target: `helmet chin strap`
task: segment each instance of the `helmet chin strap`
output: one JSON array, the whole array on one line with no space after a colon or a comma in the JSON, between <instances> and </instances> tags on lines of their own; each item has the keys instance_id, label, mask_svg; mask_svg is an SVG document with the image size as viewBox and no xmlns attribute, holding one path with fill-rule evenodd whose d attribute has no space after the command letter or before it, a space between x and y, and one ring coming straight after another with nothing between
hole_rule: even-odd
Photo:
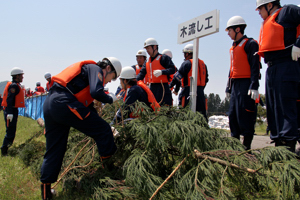
<instances>
[{"instance_id":1,"label":"helmet chin strap","mask_svg":"<svg viewBox=\"0 0 300 200\"><path fill-rule=\"evenodd\" d=\"M156 56L155 55L155 53L154 55L156 48L154 51L154 45L151 46L153 51L152 57Z\"/></svg>"},{"instance_id":2,"label":"helmet chin strap","mask_svg":"<svg viewBox=\"0 0 300 200\"><path fill-rule=\"evenodd\" d=\"M239 32L236 31L236 28L234 29L235 35L234 41L236 41L237 35Z\"/></svg>"},{"instance_id":3,"label":"helmet chin strap","mask_svg":"<svg viewBox=\"0 0 300 200\"><path fill-rule=\"evenodd\" d=\"M274 8L274 4L272 4L272 6L270 10L268 10L267 5L267 4L264 5L266 11L267 11L269 17L270 15L270 11Z\"/></svg>"},{"instance_id":4,"label":"helmet chin strap","mask_svg":"<svg viewBox=\"0 0 300 200\"><path fill-rule=\"evenodd\" d=\"M126 84L124 80L126 79L121 79L122 82L125 88L126 91L127 87L125 86L127 86L129 82L128 80Z\"/></svg>"}]
</instances>

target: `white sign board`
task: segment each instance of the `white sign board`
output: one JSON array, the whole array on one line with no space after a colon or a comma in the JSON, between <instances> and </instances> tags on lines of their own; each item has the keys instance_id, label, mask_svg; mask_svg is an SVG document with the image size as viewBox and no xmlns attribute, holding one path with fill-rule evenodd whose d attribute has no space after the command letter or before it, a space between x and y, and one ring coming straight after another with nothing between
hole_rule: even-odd
<instances>
[{"instance_id":1,"label":"white sign board","mask_svg":"<svg viewBox=\"0 0 300 200\"><path fill-rule=\"evenodd\" d=\"M181 24L179 24L178 29L178 44L180 44L193 40L193 39L203 37L207 35L212 34L219 31L219 10L215 10L185 22Z\"/></svg>"}]
</instances>

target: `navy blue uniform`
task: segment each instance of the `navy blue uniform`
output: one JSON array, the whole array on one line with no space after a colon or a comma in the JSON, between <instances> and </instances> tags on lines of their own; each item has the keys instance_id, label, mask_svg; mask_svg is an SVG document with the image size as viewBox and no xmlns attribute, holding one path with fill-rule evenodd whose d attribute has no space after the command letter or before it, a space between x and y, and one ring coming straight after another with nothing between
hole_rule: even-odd
<instances>
[{"instance_id":1,"label":"navy blue uniform","mask_svg":"<svg viewBox=\"0 0 300 200\"><path fill-rule=\"evenodd\" d=\"M185 60L180 67L178 71L174 76L169 86L171 89L175 84L175 92L178 93L181 84L181 80L183 77L185 87L183 87L180 93L178 98L179 102L179 105L181 105L185 107L188 105L190 96L190 86L188 86L188 81L190 81L190 79L188 76L192 66L192 64L189 60ZM197 86L196 110L197 111L203 114L207 121L206 109L206 105L204 93L204 89L206 85L204 86ZM208 81L208 74L207 67L205 64L206 70L206 74L205 83L207 83ZM198 79L200 78L198 74Z\"/></svg>"},{"instance_id":2,"label":"navy blue uniform","mask_svg":"<svg viewBox=\"0 0 300 200\"><path fill-rule=\"evenodd\" d=\"M244 141L243 143L246 149L250 149L255 129L256 116L257 112L257 107L255 104L255 100L251 99L251 96L247 94L249 89L258 90L259 84L259 68L260 70L259 55L254 55L258 50L258 46L257 42L250 38L244 46L244 50L247 55L247 60L250 66L250 70L251 74L250 78L235 78L229 79L228 83L226 90L227 93L231 93L230 104L228 113L229 119L229 124L231 132L231 136L240 139L240 135L244 135ZM239 41L233 42L233 46L238 46L242 40L248 37L245 34Z\"/></svg>"},{"instance_id":3,"label":"navy blue uniform","mask_svg":"<svg viewBox=\"0 0 300 200\"><path fill-rule=\"evenodd\" d=\"M266 72L266 94L267 118L270 131L271 131L270 138L279 144L282 141L295 142L299 137L297 130L297 98L300 76L299 63L292 60L291 54L292 46L293 45L300 47L300 38L295 39L296 32L296 28L300 23L300 8L294 5L287 5L282 8L277 17L277 21L276 22L284 27L284 41L286 49L278 51L264 52L265 61L268 65L268 68Z\"/></svg>"},{"instance_id":4,"label":"navy blue uniform","mask_svg":"<svg viewBox=\"0 0 300 200\"><path fill-rule=\"evenodd\" d=\"M12 84L8 87L7 103L7 107L4 110L4 117L6 129L6 134L4 138L3 143L1 148L6 148L11 145L12 145L15 137L17 125L18 115L18 108L14 107L15 105L15 98L18 93L19 95L20 89L17 82L13 81L12 80ZM7 115L9 114L13 114L13 120L8 122L9 124L9 126L7 126Z\"/></svg>"},{"instance_id":5,"label":"navy blue uniform","mask_svg":"<svg viewBox=\"0 0 300 200\"><path fill-rule=\"evenodd\" d=\"M49 94L45 101L43 106L45 122L46 136L46 152L44 156L44 160L41 171L41 183L52 183L56 181L60 170L67 145L68 136L70 127L74 127L79 131L93 138L97 145L99 154L104 157L112 155L116 151L116 147L111 129L108 123L100 117L98 115L92 104L88 107L86 107L80 102L64 87L57 83L54 83L50 89ZM90 93L93 98L104 103L113 103L113 98L105 94L102 79L101 81L97 73L101 73L103 78L103 72L99 66L93 64L89 64L83 66L80 74L71 81L72 85L68 88L71 90L79 88L83 85L89 84L90 88ZM75 109L78 115L77 117L74 113ZM81 120L78 116L82 118Z\"/></svg>"},{"instance_id":6,"label":"navy blue uniform","mask_svg":"<svg viewBox=\"0 0 300 200\"><path fill-rule=\"evenodd\" d=\"M172 105L172 95L167 83L163 83L163 88L161 83L150 83L150 89L154 95L158 103L162 102L161 103L161 105L165 105L164 104L168 105ZM175 73L175 68L174 64L169 56L163 54L159 63L166 69L162 70L162 75L171 75ZM146 66L146 61L137 77L137 80L143 80L147 73ZM151 61L153 61L158 55L162 55L160 54L159 53L154 56L155 57L150 57Z\"/></svg>"},{"instance_id":7,"label":"navy blue uniform","mask_svg":"<svg viewBox=\"0 0 300 200\"><path fill-rule=\"evenodd\" d=\"M138 99L139 102L143 102L150 107L150 103L148 102L148 98L147 94L140 86L136 85L134 85L127 89L127 92L125 102L125 109L122 111L123 115L123 119L129 118L128 117L128 116L132 111L130 105L134 104ZM119 109L116 116L118 122L121 121L122 117L122 115L120 109Z\"/></svg>"},{"instance_id":8,"label":"navy blue uniform","mask_svg":"<svg viewBox=\"0 0 300 200\"><path fill-rule=\"evenodd\" d=\"M2 100L3 100L1 96L0 97L0 111L3 109L1 105L2 104Z\"/></svg>"}]
</instances>

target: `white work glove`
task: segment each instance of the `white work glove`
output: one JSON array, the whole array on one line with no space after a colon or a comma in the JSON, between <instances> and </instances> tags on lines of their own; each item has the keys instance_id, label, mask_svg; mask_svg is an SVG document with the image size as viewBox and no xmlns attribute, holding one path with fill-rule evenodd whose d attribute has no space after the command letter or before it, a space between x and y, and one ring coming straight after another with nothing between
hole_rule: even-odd
<instances>
[{"instance_id":1,"label":"white work glove","mask_svg":"<svg viewBox=\"0 0 300 200\"><path fill-rule=\"evenodd\" d=\"M111 128L113 135L115 138L121 135L119 133L117 130L117 129L112 126Z\"/></svg>"},{"instance_id":2,"label":"white work glove","mask_svg":"<svg viewBox=\"0 0 300 200\"><path fill-rule=\"evenodd\" d=\"M292 54L291 52L292 58L292 60L297 61L298 61L298 59L300 56L300 48L295 46L293 46L292 49Z\"/></svg>"},{"instance_id":3,"label":"white work glove","mask_svg":"<svg viewBox=\"0 0 300 200\"><path fill-rule=\"evenodd\" d=\"M11 123L13 119L13 114L7 114L7 120L10 120Z\"/></svg>"},{"instance_id":4,"label":"white work glove","mask_svg":"<svg viewBox=\"0 0 300 200\"><path fill-rule=\"evenodd\" d=\"M153 73L154 76L158 77L162 75L162 70L154 70Z\"/></svg>"},{"instance_id":5,"label":"white work glove","mask_svg":"<svg viewBox=\"0 0 300 200\"><path fill-rule=\"evenodd\" d=\"M118 100L118 98L112 93L107 94L112 97L113 101L114 102Z\"/></svg>"},{"instance_id":6,"label":"white work glove","mask_svg":"<svg viewBox=\"0 0 300 200\"><path fill-rule=\"evenodd\" d=\"M252 96L251 97L251 99L255 100L259 97L259 93L258 90L255 90L251 89L249 90L248 91L248 95Z\"/></svg>"},{"instance_id":7,"label":"white work glove","mask_svg":"<svg viewBox=\"0 0 300 200\"><path fill-rule=\"evenodd\" d=\"M227 92L226 93L226 98L230 98L231 94Z\"/></svg>"}]
</instances>

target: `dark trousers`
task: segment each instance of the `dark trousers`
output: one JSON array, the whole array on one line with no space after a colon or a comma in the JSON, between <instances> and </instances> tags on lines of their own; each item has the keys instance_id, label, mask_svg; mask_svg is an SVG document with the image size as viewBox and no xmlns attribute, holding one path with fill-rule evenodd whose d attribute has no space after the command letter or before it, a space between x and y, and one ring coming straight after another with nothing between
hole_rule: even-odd
<instances>
[{"instance_id":1,"label":"dark trousers","mask_svg":"<svg viewBox=\"0 0 300 200\"><path fill-rule=\"evenodd\" d=\"M157 102L161 104L159 105L168 105L172 106L172 95L168 85L168 83L163 83L163 85L160 83L151 83L150 85L150 89L154 95L156 99Z\"/></svg>"},{"instance_id":2,"label":"dark trousers","mask_svg":"<svg viewBox=\"0 0 300 200\"><path fill-rule=\"evenodd\" d=\"M206 111L206 103L204 93L204 87L202 86L197 86L197 90L196 107L196 111L200 112L205 117L206 121L208 121ZM181 91L178 98L179 102L179 105L183 106L181 107L185 107L188 105L190 98L190 87L184 87Z\"/></svg>"},{"instance_id":3,"label":"dark trousers","mask_svg":"<svg viewBox=\"0 0 300 200\"><path fill-rule=\"evenodd\" d=\"M64 155L65 154L70 127L73 127L79 131L94 139L97 145L99 154L104 157L112 155L116 151L116 147L111 129L108 123L100 117L99 117L97 113L92 111L76 100L74 102L74 97L70 94L65 93L61 91L58 92L51 90L43 105L46 133L46 152L44 156L44 161L41 170L41 183L52 183L56 181L60 171ZM71 96L73 100L69 100Z\"/></svg>"},{"instance_id":4,"label":"dark trousers","mask_svg":"<svg viewBox=\"0 0 300 200\"><path fill-rule=\"evenodd\" d=\"M248 92L251 80L246 78L241 79L234 79L232 83L231 96L230 101L230 105L228 114L229 118L229 124L231 132L231 136L240 139L240 135L244 135L244 143L243 143L246 147L246 149L250 149L255 129L255 125L257 109L255 102L248 94Z\"/></svg>"},{"instance_id":5,"label":"dark trousers","mask_svg":"<svg viewBox=\"0 0 300 200\"><path fill-rule=\"evenodd\" d=\"M286 61L271 66L267 68L266 75L266 95L267 115L268 125L271 133L270 138L275 141L279 140L286 141L294 141L298 139L299 135L297 131L297 102L298 88L300 79L299 66L297 62L291 61Z\"/></svg>"},{"instance_id":6,"label":"dark trousers","mask_svg":"<svg viewBox=\"0 0 300 200\"><path fill-rule=\"evenodd\" d=\"M17 123L18 117L18 108L13 108L13 118L12 122L7 122L7 113L4 109L4 117L6 129L6 134L3 141L2 147L9 147L7 146L12 145L16 134Z\"/></svg>"}]
</instances>

